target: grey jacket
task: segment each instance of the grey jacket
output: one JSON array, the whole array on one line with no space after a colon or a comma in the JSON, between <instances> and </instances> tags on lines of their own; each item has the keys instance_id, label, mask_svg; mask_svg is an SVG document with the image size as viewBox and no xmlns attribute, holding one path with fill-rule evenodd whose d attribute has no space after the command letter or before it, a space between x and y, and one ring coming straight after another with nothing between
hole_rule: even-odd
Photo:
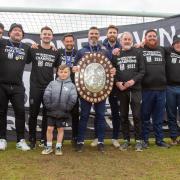
<instances>
[{"instance_id":1,"label":"grey jacket","mask_svg":"<svg viewBox=\"0 0 180 180\"><path fill-rule=\"evenodd\" d=\"M69 78L65 80L61 80L58 78L55 80L50 82L45 91L43 99L44 99L44 103L47 109L47 115L58 118L69 118L70 114L70 112L75 104L77 100L77 93L75 85L72 82L70 78Z\"/></svg>"}]
</instances>

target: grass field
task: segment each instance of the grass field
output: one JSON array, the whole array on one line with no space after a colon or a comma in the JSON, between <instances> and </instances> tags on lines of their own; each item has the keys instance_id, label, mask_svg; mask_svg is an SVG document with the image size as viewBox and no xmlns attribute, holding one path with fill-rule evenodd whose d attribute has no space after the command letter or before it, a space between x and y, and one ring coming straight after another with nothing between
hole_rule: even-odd
<instances>
[{"instance_id":1,"label":"grass field","mask_svg":"<svg viewBox=\"0 0 180 180\"><path fill-rule=\"evenodd\" d=\"M93 180L97 179L110 180L119 180L123 179L127 180L142 179L153 180L157 179L168 180L180 179L180 146L173 147L169 149L164 149L156 147L152 141L149 149L145 150L142 152L135 152L133 148L126 152L122 152L115 148L110 145L110 141L106 139L106 144L105 148L106 152L102 154L96 150L98 149L89 146L89 141L86 142L86 145L83 153L79 153L75 152L70 143L71 142L65 141L64 148L64 155L58 157L53 154L49 155L40 155L42 149L38 148L36 150L27 152L23 152L15 149L15 143L13 142L8 143L8 147L6 151L0 151L0 179L6 179L19 180L23 179L48 180L70 180Z\"/></svg>"}]
</instances>

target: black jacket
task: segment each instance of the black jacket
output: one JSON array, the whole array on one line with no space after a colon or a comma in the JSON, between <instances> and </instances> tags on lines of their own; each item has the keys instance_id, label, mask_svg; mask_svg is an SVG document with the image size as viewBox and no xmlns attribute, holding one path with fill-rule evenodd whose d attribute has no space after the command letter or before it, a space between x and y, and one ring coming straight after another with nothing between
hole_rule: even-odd
<instances>
[{"instance_id":1,"label":"black jacket","mask_svg":"<svg viewBox=\"0 0 180 180\"><path fill-rule=\"evenodd\" d=\"M167 84L171 86L180 86L180 52L176 52L172 47L168 48L165 48L166 52L166 70Z\"/></svg>"},{"instance_id":2,"label":"black jacket","mask_svg":"<svg viewBox=\"0 0 180 180\"><path fill-rule=\"evenodd\" d=\"M14 43L9 40L4 39L0 39L0 83L12 84L17 85L22 85L23 83L22 78L25 64L27 63L27 56L29 52L30 47L27 45L23 43Z\"/></svg>"},{"instance_id":3,"label":"black jacket","mask_svg":"<svg viewBox=\"0 0 180 180\"><path fill-rule=\"evenodd\" d=\"M145 71L144 62L140 56L139 50L135 48L131 48L130 50L122 51L121 52L119 56L113 56L113 62L115 62L114 66L116 67L116 72L115 81L118 82L126 82L129 80L133 79L135 82L135 84L129 89L133 89L140 90L141 88L141 81L145 73Z\"/></svg>"},{"instance_id":4,"label":"black jacket","mask_svg":"<svg viewBox=\"0 0 180 180\"><path fill-rule=\"evenodd\" d=\"M163 48L158 46L157 48L153 49L150 48L146 46L143 46L145 47L141 49L141 57L143 60L145 64L145 74L142 81L142 88L145 90L165 90L166 86L166 80L165 63L166 65L165 58L165 52Z\"/></svg>"}]
</instances>

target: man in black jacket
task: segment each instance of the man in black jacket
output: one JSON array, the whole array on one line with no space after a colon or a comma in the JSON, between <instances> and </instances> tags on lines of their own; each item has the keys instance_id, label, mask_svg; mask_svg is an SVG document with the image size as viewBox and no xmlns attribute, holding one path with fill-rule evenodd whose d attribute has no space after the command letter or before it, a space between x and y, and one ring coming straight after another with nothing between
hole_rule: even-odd
<instances>
[{"instance_id":1,"label":"man in black jacket","mask_svg":"<svg viewBox=\"0 0 180 180\"><path fill-rule=\"evenodd\" d=\"M167 85L166 98L166 107L168 122L170 133L171 140L171 145L176 145L180 143L180 140L178 140L178 134L177 115L177 107L180 115L180 74L179 76L180 68L180 35L175 35L173 39L172 47L166 48L166 69Z\"/></svg>"},{"instance_id":2,"label":"man in black jacket","mask_svg":"<svg viewBox=\"0 0 180 180\"><path fill-rule=\"evenodd\" d=\"M114 85L112 90L108 98L111 110L112 122L113 129L112 136L112 144L115 148L119 148L120 146L118 139L120 127L120 121L119 104L118 99L116 93L116 86ZM109 52L110 60L112 60L112 51L117 48L120 48L120 44L118 40L117 41L118 33L118 29L116 26L112 25L109 25L107 29L107 38L103 41L103 45L107 50ZM98 121L94 120L95 132L95 138L91 144L92 147L97 146L98 142L97 135L97 122Z\"/></svg>"},{"instance_id":3,"label":"man in black jacket","mask_svg":"<svg viewBox=\"0 0 180 180\"><path fill-rule=\"evenodd\" d=\"M122 131L124 139L124 143L120 146L120 150L124 151L127 150L130 145L130 128L128 115L129 113L129 104L131 105L132 113L134 124L135 138L136 142L135 149L137 151L142 151L143 147L142 148L141 125L141 116L140 118L141 102L142 98L141 97L141 81L144 75L145 71L144 62L142 59L138 51L139 50L132 47L133 43L133 38L131 33L129 32L125 32L121 35L120 42L122 48L119 56L114 56L114 60L113 61L115 65L116 69L116 76L115 80L118 90L117 94L120 101L120 110L122 126Z\"/></svg>"},{"instance_id":4,"label":"man in black jacket","mask_svg":"<svg viewBox=\"0 0 180 180\"><path fill-rule=\"evenodd\" d=\"M29 46L21 42L24 35L23 27L19 24L14 23L11 26L8 34L10 38L8 40L0 39L0 150L5 150L7 146L6 137L7 115L8 105L9 99L11 103L14 110L15 116L15 122L17 137L17 141L16 148L21 150L26 151L30 149L27 145L24 139L25 123L25 112L24 103L25 89L22 80L23 73L25 64L26 64L27 56L29 50Z\"/></svg>"},{"instance_id":5,"label":"man in black jacket","mask_svg":"<svg viewBox=\"0 0 180 180\"><path fill-rule=\"evenodd\" d=\"M46 145L46 137L47 123L46 108L44 107L43 98L44 92L46 88L50 81L54 80L54 68L57 67L58 63L59 56L59 52L57 51L52 50L52 46L50 44L53 38L53 32L51 28L47 26L46 26L41 29L40 39L41 37L42 43L42 44L38 46L39 47L33 49L33 48L30 49L30 53L28 59L29 62L32 62L32 68L30 78L30 96L29 100L30 104L29 117L29 138L31 150L32 149L36 147L36 135L37 117L39 113L41 104L43 105L42 116L43 116L42 121L41 140L39 146L41 147L45 145Z\"/></svg>"},{"instance_id":6,"label":"man in black jacket","mask_svg":"<svg viewBox=\"0 0 180 180\"><path fill-rule=\"evenodd\" d=\"M65 47L66 48L59 49L60 56L59 61L60 64L65 64L69 67L71 68L71 72L70 76L73 83L74 83L74 73L72 71L72 67L74 63L74 59L77 51L74 47L75 42L75 38L74 38L73 34L65 34L63 38L63 43ZM71 112L72 120L72 145L76 145L78 133L79 115L79 102L77 98L77 101Z\"/></svg>"},{"instance_id":7,"label":"man in black jacket","mask_svg":"<svg viewBox=\"0 0 180 180\"><path fill-rule=\"evenodd\" d=\"M165 61L165 53L164 49L158 46L158 40L157 33L156 31L152 29L153 30L148 30L145 34L145 44L141 51L142 57L144 61L145 65L145 69L146 71L144 77L143 76L142 87L143 91L142 92L142 134L144 142L144 147L148 146L149 133L150 123L150 117L152 117L153 127L155 133L156 145L160 147L164 147L168 148L170 146L164 142L163 139L163 130L162 128L165 109L166 84Z\"/></svg>"}]
</instances>

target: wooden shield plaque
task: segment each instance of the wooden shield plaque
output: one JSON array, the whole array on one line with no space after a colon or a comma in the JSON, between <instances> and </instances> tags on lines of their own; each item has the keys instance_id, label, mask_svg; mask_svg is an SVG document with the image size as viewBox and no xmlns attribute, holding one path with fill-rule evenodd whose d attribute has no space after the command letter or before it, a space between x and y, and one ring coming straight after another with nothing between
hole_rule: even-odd
<instances>
[{"instance_id":1,"label":"wooden shield plaque","mask_svg":"<svg viewBox=\"0 0 180 180\"><path fill-rule=\"evenodd\" d=\"M108 58L104 55L100 53L90 53L84 55L77 65L78 66L80 67L80 71L75 73L75 82L77 89L77 90L82 98L89 102L93 103L97 103L103 101L101 100L105 100L112 90L114 79L113 75L112 75L109 70L113 68L112 64Z\"/></svg>"}]
</instances>

